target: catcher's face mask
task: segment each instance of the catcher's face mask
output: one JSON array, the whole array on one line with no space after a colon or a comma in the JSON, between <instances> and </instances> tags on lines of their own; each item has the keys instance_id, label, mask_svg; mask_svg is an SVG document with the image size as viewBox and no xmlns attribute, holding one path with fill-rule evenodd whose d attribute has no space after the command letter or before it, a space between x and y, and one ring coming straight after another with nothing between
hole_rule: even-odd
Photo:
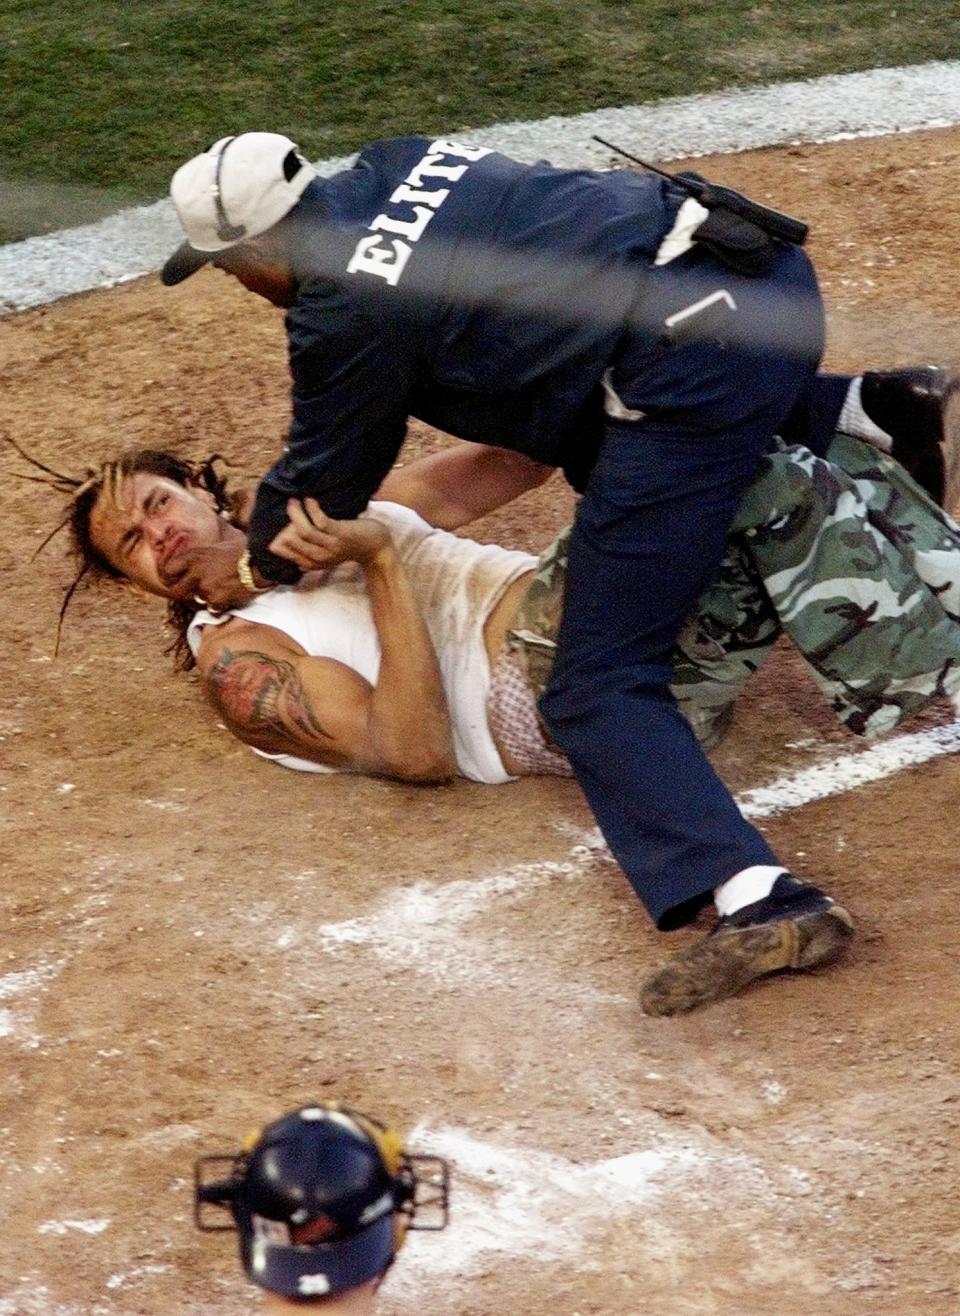
<instances>
[{"instance_id":1,"label":"catcher's face mask","mask_svg":"<svg viewBox=\"0 0 960 1316\"><path fill-rule=\"evenodd\" d=\"M336 1294L368 1282L388 1269L409 1229L442 1229L448 1218L448 1166L439 1158L406 1154L398 1135L370 1117L332 1103L302 1108L267 1126L244 1150L232 1156L204 1156L195 1165L195 1220L203 1230L238 1229L241 1260L250 1279L265 1289L292 1298ZM233 1224L211 1222L207 1205L230 1211ZM228 1167L227 1177L208 1181L207 1173L222 1173Z\"/></svg>"}]
</instances>

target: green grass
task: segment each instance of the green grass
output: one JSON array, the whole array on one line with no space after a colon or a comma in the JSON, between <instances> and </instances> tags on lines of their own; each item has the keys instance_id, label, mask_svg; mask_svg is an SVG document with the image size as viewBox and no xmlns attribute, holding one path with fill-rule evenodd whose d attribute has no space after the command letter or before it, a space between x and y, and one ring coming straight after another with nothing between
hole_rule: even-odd
<instances>
[{"instance_id":1,"label":"green grass","mask_svg":"<svg viewBox=\"0 0 960 1316\"><path fill-rule=\"evenodd\" d=\"M371 138L414 131L427 133L625 104L723 87L960 56L960 9L955 0L801 0L778 4L731 0L433 0L169 0L0 0L0 240L85 221L130 202L162 196L174 167L224 133L260 127L289 133L312 158L348 153Z\"/></svg>"}]
</instances>

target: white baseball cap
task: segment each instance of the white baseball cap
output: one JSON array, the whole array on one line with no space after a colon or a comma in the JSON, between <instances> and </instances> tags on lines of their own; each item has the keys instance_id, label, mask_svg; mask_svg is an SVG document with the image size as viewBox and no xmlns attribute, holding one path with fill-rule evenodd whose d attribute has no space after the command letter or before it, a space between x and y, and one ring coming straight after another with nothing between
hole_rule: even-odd
<instances>
[{"instance_id":1,"label":"white baseball cap","mask_svg":"<svg viewBox=\"0 0 960 1316\"><path fill-rule=\"evenodd\" d=\"M169 286L180 282L213 257L215 253L262 234L284 217L299 201L303 191L318 174L287 136L265 132L249 132L219 139L208 150L183 164L171 178L171 195L187 239L167 261L161 272L162 282Z\"/></svg>"}]
</instances>

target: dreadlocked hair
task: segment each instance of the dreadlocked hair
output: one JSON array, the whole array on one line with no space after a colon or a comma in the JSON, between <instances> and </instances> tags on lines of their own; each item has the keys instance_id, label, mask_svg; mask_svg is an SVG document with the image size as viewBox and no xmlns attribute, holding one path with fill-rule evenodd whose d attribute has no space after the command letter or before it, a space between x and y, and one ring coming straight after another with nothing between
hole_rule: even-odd
<instances>
[{"instance_id":1,"label":"dreadlocked hair","mask_svg":"<svg viewBox=\"0 0 960 1316\"><path fill-rule=\"evenodd\" d=\"M9 436L5 436L21 457L42 473L38 476L20 474L20 478L36 481L69 495L68 503L58 523L37 549L38 554L63 528L68 528L72 551L79 562L79 570L67 590L59 613L54 657L58 651L65 616L77 588L86 575L96 579L122 579L122 574L93 543L90 525L92 510L102 495L119 504L123 483L128 477L141 472L165 478L184 487L195 486L205 489L213 498L217 511L230 516L238 510L241 495L229 493L226 475L217 469L217 463L229 464L218 453L196 463L166 450L143 448L131 449L97 467L88 467L83 476L75 477L53 470L26 452ZM192 600L168 600L166 622L174 637L165 652L172 656L175 670L186 672L196 665L186 638L187 630L200 605Z\"/></svg>"}]
</instances>

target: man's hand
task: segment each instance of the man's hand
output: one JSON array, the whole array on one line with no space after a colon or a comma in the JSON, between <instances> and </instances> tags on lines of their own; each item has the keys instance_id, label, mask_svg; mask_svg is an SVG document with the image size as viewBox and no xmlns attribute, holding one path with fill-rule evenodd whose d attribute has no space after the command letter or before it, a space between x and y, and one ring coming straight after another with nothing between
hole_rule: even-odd
<instances>
[{"instance_id":1,"label":"man's hand","mask_svg":"<svg viewBox=\"0 0 960 1316\"><path fill-rule=\"evenodd\" d=\"M327 517L314 499L308 497L302 501L291 498L287 506L290 523L269 543L270 552L294 562L302 571L329 569L347 561L354 561L362 565L368 563L391 542L389 531L383 524L371 518L338 521Z\"/></svg>"},{"instance_id":2,"label":"man's hand","mask_svg":"<svg viewBox=\"0 0 960 1316\"><path fill-rule=\"evenodd\" d=\"M176 572L167 576L160 567L161 578L178 599L193 598L214 611L221 611L231 607L241 606L254 597L253 593L242 585L237 575L237 563L245 545L243 538L239 536L213 545L194 548L176 558Z\"/></svg>"}]
</instances>

